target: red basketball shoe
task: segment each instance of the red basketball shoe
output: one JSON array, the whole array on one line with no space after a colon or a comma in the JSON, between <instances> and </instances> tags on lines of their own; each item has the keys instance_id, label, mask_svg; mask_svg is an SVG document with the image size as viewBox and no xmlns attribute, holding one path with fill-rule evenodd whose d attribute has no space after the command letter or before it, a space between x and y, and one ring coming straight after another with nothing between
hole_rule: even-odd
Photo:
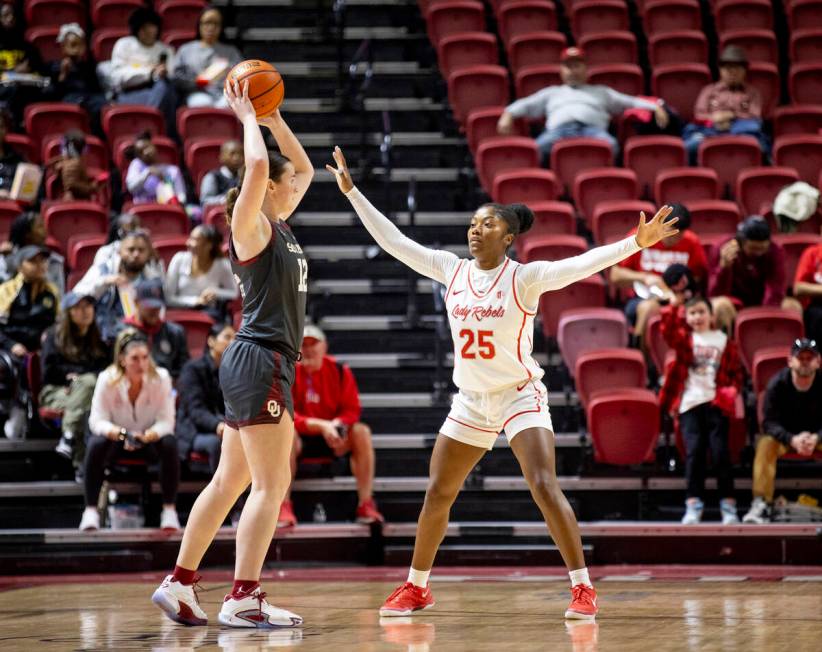
<instances>
[{"instance_id":1,"label":"red basketball shoe","mask_svg":"<svg viewBox=\"0 0 822 652\"><path fill-rule=\"evenodd\" d=\"M291 500L284 500L281 504L281 506L276 527L281 528L292 527L297 524L297 520L293 510L293 504Z\"/></svg>"},{"instance_id":2,"label":"red basketball shoe","mask_svg":"<svg viewBox=\"0 0 822 652\"><path fill-rule=\"evenodd\" d=\"M407 616L415 612L434 606L435 602L429 587L421 588L416 586L410 582L406 582L398 587L387 599L379 611L380 616Z\"/></svg>"},{"instance_id":3,"label":"red basketball shoe","mask_svg":"<svg viewBox=\"0 0 822 652\"><path fill-rule=\"evenodd\" d=\"M597 594L593 587L589 587L583 584L577 584L571 588L572 596L572 600L568 608L565 613L565 618L570 619L589 620L594 619L598 612L597 601Z\"/></svg>"},{"instance_id":4,"label":"red basketball shoe","mask_svg":"<svg viewBox=\"0 0 822 652\"><path fill-rule=\"evenodd\" d=\"M356 511L356 523L369 524L377 522L381 523L385 520L383 516L378 510L375 502L372 497L359 504Z\"/></svg>"}]
</instances>

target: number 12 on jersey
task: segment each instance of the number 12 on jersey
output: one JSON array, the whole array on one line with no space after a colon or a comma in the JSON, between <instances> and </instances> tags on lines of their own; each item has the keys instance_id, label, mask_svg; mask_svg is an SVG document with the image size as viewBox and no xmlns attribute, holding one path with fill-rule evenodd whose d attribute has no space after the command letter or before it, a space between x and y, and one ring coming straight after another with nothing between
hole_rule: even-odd
<instances>
[{"instance_id":1,"label":"number 12 on jersey","mask_svg":"<svg viewBox=\"0 0 822 652\"><path fill-rule=\"evenodd\" d=\"M476 359L478 352L481 359L491 359L495 357L496 351L492 339L493 335L493 331L487 330L482 330L474 331L470 329L462 329L459 334L460 339L466 339L461 350L461 357L464 359Z\"/></svg>"},{"instance_id":2,"label":"number 12 on jersey","mask_svg":"<svg viewBox=\"0 0 822 652\"><path fill-rule=\"evenodd\" d=\"M301 257L297 259L300 269L300 277L298 285L298 292L307 292L308 288L307 286L308 268L307 261Z\"/></svg>"}]
</instances>

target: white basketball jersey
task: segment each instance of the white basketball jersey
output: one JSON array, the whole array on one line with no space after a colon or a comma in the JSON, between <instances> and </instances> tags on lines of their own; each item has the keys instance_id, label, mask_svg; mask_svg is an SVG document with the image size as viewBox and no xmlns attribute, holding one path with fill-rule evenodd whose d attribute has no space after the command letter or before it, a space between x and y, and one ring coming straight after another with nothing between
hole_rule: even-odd
<instances>
[{"instance_id":1,"label":"white basketball jersey","mask_svg":"<svg viewBox=\"0 0 822 652\"><path fill-rule=\"evenodd\" d=\"M543 376L543 369L532 359L534 318L535 314L526 311L516 290L516 275L519 264L508 258L484 290L478 290L471 277L473 266L469 260L461 260L449 284L445 299L454 346L454 382L460 389L477 392L489 392L520 385Z\"/></svg>"}]
</instances>

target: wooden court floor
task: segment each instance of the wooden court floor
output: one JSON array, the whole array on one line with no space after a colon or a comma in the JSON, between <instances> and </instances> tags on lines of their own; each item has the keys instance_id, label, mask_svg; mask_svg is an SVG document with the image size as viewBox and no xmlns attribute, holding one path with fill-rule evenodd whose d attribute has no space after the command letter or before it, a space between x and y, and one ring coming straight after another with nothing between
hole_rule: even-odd
<instances>
[{"instance_id":1,"label":"wooden court floor","mask_svg":"<svg viewBox=\"0 0 822 652\"><path fill-rule=\"evenodd\" d=\"M125 583L55 584L0 590L0 649L4 652L30 652L116 650L150 650L154 652L186 652L196 650L252 652L293 647L309 652L441 651L445 652L566 650L574 652L614 651L773 651L812 652L822 650L822 582L734 581L605 581L597 583L601 612L596 623L566 624L562 617L569 598L566 583L560 580L471 582L442 580L431 584L438 604L415 618L380 619L376 609L396 584L385 582L267 581L264 586L273 597L272 602L300 613L306 621L303 629L268 632L223 629L215 621L227 583L204 582L201 600L214 625L189 629L168 621L148 600L157 582L145 580Z\"/></svg>"}]
</instances>

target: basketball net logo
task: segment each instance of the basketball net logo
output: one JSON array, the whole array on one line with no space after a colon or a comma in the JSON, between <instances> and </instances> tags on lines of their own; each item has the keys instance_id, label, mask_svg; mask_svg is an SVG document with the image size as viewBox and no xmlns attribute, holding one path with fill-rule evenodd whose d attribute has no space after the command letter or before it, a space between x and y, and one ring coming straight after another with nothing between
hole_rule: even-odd
<instances>
[{"instance_id":1,"label":"basketball net logo","mask_svg":"<svg viewBox=\"0 0 822 652\"><path fill-rule=\"evenodd\" d=\"M274 400L270 400L267 404L267 409L271 416L276 419L280 417L281 413L281 407L279 403Z\"/></svg>"}]
</instances>

